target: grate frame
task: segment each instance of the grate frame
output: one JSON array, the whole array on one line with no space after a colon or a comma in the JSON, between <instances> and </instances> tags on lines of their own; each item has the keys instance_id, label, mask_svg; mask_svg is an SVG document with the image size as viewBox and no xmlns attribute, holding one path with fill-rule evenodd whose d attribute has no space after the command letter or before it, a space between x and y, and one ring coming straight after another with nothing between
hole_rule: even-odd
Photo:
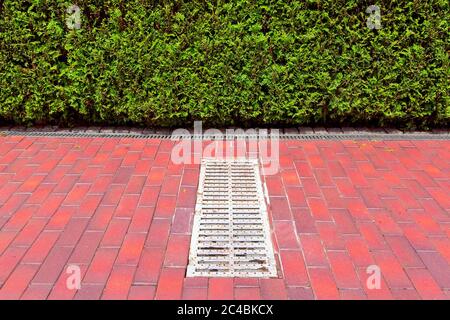
<instances>
[{"instance_id":1,"label":"grate frame","mask_svg":"<svg viewBox=\"0 0 450 320\"><path fill-rule=\"evenodd\" d=\"M204 158L201 163L199 184L197 196L187 271L186 277L248 277L269 278L278 276L274 251L271 236L271 231L268 212L260 172L258 159L222 159ZM208 200L214 196L216 200ZM217 188L216 192L210 191Z\"/></svg>"}]
</instances>

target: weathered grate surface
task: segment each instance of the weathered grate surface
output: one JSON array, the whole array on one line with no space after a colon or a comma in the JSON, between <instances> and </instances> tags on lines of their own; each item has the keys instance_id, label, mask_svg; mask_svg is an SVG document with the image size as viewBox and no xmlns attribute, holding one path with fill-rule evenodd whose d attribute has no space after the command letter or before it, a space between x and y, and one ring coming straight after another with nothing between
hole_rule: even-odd
<instances>
[{"instance_id":1,"label":"weathered grate surface","mask_svg":"<svg viewBox=\"0 0 450 320\"><path fill-rule=\"evenodd\" d=\"M276 265L270 235L270 230L267 212L257 160L227 160L203 159L201 168L199 185L189 260L187 272L188 277L198 276L215 277L271 277L276 276Z\"/></svg>"}]
</instances>

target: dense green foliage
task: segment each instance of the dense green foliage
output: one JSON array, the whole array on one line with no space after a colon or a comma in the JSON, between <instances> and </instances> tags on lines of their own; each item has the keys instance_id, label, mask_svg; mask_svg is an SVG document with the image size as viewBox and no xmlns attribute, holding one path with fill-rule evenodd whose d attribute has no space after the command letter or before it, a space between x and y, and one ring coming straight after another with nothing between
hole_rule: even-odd
<instances>
[{"instance_id":1,"label":"dense green foliage","mask_svg":"<svg viewBox=\"0 0 450 320\"><path fill-rule=\"evenodd\" d=\"M202 120L211 126L240 125L353 124L398 125L413 128L450 124L450 62L450 12L448 0L380 0L376 2L349 0L236 0L232 1L210 0L157 1L143 0L79 0L75 2L82 10L81 30L71 30L66 26L67 9L72 2L57 0L0 0L0 117L3 121L27 124L132 124L152 126L187 126L194 120ZM374 3L381 7L382 29L372 30L366 26L366 8Z\"/></svg>"}]
</instances>

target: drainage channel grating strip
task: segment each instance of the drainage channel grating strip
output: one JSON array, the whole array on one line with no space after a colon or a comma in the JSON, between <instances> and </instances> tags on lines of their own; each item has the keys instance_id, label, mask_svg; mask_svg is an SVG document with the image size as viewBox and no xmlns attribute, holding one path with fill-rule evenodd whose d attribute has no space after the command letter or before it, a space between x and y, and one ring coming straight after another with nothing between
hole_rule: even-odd
<instances>
[{"instance_id":1,"label":"drainage channel grating strip","mask_svg":"<svg viewBox=\"0 0 450 320\"><path fill-rule=\"evenodd\" d=\"M221 160L215 159L202 159L199 184L187 274L188 277L202 276L207 277L276 277L277 274L266 205L259 171L258 160L254 159Z\"/></svg>"},{"instance_id":2,"label":"drainage channel grating strip","mask_svg":"<svg viewBox=\"0 0 450 320\"><path fill-rule=\"evenodd\" d=\"M11 130L9 131L0 131L0 136L21 136L44 137L88 137L111 138L157 139L165 139L178 140L182 139L203 140L255 140L273 139L277 138L285 140L385 140L389 141L414 140L450 140L450 134L419 133L417 134L413 133L397 134L391 133L387 134L367 133L342 133L334 134L330 133L324 134L288 134L280 133L279 136L272 136L269 134L258 135L250 134L238 134L216 135L204 134L206 135L178 135L152 133L147 134L143 133L100 133L80 132L26 131L19 131Z\"/></svg>"}]
</instances>

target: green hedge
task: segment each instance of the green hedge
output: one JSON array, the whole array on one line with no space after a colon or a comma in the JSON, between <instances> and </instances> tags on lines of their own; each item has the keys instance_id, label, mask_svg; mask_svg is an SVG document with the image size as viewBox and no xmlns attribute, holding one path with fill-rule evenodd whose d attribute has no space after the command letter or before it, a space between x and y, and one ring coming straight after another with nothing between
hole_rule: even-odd
<instances>
[{"instance_id":1,"label":"green hedge","mask_svg":"<svg viewBox=\"0 0 450 320\"><path fill-rule=\"evenodd\" d=\"M109 0L102 1L79 0L75 2L82 10L81 30L70 30L66 25L66 10L72 2L53 0L0 0L0 118L4 122L24 124L50 124L67 125L82 124L169 126L188 126L195 120L202 120L211 126L246 126L322 124L395 125L412 128L449 125L450 33L450 10L448 0L384 0L380 1L330 0L289 1L285 0L187 0L179 1ZM372 30L366 26L366 8L374 3L381 7L382 29Z\"/></svg>"}]
</instances>

